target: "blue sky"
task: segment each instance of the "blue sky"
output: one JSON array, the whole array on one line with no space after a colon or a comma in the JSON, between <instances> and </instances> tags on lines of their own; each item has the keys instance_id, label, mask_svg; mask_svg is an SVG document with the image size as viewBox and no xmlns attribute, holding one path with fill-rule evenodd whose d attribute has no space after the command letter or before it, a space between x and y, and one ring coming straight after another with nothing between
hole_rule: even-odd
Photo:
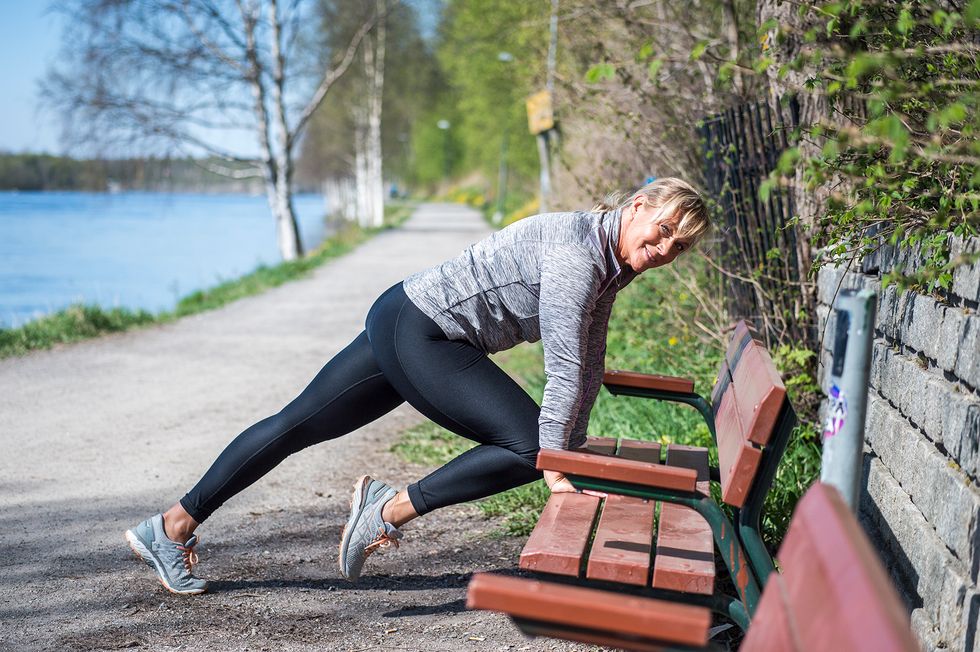
<instances>
[{"instance_id":1,"label":"blue sky","mask_svg":"<svg viewBox=\"0 0 980 652\"><path fill-rule=\"evenodd\" d=\"M58 55L61 33L60 16L49 11L47 0L0 0L0 100L0 152L44 152L56 154L66 153L60 144L59 127L52 113L42 111L37 98L38 82ZM422 16L422 27L427 36L432 37L441 0L410 0Z\"/></svg>"},{"instance_id":2,"label":"blue sky","mask_svg":"<svg viewBox=\"0 0 980 652\"><path fill-rule=\"evenodd\" d=\"M59 17L46 12L47 3L34 0L0 0L0 89L0 98L0 151L46 151L52 153L61 153L58 144L58 128L50 115L38 114L37 109L37 83L58 52L60 32Z\"/></svg>"}]
</instances>

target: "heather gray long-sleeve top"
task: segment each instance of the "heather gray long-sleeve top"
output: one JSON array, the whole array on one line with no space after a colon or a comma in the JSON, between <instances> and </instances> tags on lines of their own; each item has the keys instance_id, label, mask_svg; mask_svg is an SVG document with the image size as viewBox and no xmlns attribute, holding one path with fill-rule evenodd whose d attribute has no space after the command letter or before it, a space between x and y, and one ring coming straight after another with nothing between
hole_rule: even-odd
<instances>
[{"instance_id":1,"label":"heather gray long-sleeve top","mask_svg":"<svg viewBox=\"0 0 980 652\"><path fill-rule=\"evenodd\" d=\"M602 383L608 321L616 294L638 275L629 266L620 267L615 252L619 237L621 210L599 213L577 212L543 214L523 219L468 247L460 256L405 278L404 290L413 303L438 324L449 338L465 340L489 354L512 347L522 341L543 343L546 382L539 421L539 440L542 448L565 449L581 446L585 443L589 414Z\"/></svg>"}]
</instances>

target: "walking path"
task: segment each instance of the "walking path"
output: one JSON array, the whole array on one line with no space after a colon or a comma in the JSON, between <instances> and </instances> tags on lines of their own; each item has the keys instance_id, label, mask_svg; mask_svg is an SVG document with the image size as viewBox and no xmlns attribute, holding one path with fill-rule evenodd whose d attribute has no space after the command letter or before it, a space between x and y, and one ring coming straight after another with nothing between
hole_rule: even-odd
<instances>
[{"instance_id":1,"label":"walking path","mask_svg":"<svg viewBox=\"0 0 980 652\"><path fill-rule=\"evenodd\" d=\"M194 599L167 594L126 548L122 532L151 513L167 508L191 486L228 441L248 425L279 410L303 388L322 365L359 333L370 304L383 290L412 272L450 257L489 232L477 212L454 205L423 205L403 227L379 234L351 253L316 270L312 276L216 310L166 324L0 361L0 632L0 649L307 650L458 650L461 645L482 649L565 649L566 645L524 640L502 617L465 611L462 600L469 571L515 564L518 541L485 539L489 526L469 505L442 510L412 524L401 550L373 556L356 588L338 576L335 550L346 515L351 482L366 471L400 485L421 474L388 452L400 432L422 418L407 404L350 436L296 454L254 486L228 503L201 530L199 574L212 580L212 593Z\"/></svg>"}]
</instances>

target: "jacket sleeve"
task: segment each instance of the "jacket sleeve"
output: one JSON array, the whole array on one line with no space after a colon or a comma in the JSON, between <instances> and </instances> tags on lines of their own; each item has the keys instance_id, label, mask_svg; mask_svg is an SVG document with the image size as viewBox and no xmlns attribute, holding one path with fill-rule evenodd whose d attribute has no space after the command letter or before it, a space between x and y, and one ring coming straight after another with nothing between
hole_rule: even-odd
<instances>
[{"instance_id":1,"label":"jacket sleeve","mask_svg":"<svg viewBox=\"0 0 980 652\"><path fill-rule=\"evenodd\" d=\"M576 448L585 445L591 410L601 388L605 369L605 359L608 325L615 295L609 294L598 301L588 333L585 362L583 369L583 389L581 403L571 430L569 448Z\"/></svg>"},{"instance_id":2,"label":"jacket sleeve","mask_svg":"<svg viewBox=\"0 0 980 652\"><path fill-rule=\"evenodd\" d=\"M602 272L587 248L574 245L554 246L544 260L541 271L539 321L543 347L546 380L539 421L539 440L541 448L568 449L571 442L573 427L584 404L585 392L583 373L586 362L589 329L593 320L597 294L602 280Z\"/></svg>"}]
</instances>

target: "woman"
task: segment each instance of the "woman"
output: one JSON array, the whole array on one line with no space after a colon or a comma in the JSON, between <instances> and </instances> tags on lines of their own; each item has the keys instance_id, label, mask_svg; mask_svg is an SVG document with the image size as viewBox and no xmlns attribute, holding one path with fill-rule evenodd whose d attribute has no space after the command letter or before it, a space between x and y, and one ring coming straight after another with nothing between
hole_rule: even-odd
<instances>
[{"instance_id":1,"label":"woman","mask_svg":"<svg viewBox=\"0 0 980 652\"><path fill-rule=\"evenodd\" d=\"M402 525L434 509L495 494L542 477L535 467L538 448L568 449L584 446L590 411L602 381L607 323L616 294L641 272L669 263L703 236L709 227L704 201L690 185L673 177L651 182L615 208L603 204L592 212L550 213L524 219L471 246L456 258L413 275L385 291L368 312L365 331L326 365L298 397L277 414L251 426L229 444L193 489L164 514L157 514L125 533L129 543L171 592L186 594L204 593L208 583L193 575L195 531L221 504L269 472L292 452L344 435L384 415L406 400L434 423L480 444L400 492L365 475L356 482L348 521L341 538L339 556L341 574L353 581L359 577L364 561L376 548L399 542ZM541 408L486 355L539 338L543 342L546 382ZM544 471L544 478L552 492L576 491L561 474Z\"/></svg>"}]
</instances>

